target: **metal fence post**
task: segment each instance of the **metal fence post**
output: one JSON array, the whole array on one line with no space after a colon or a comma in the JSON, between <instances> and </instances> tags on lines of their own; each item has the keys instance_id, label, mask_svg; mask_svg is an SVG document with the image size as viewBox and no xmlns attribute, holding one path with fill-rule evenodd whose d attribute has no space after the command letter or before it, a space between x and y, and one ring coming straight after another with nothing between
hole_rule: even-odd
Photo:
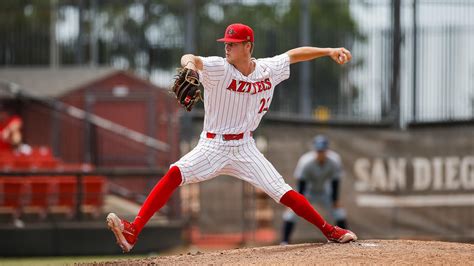
<instances>
[{"instance_id":1,"label":"metal fence post","mask_svg":"<svg viewBox=\"0 0 474 266\"><path fill-rule=\"evenodd\" d=\"M76 205L76 220L80 221L83 220L83 215L81 205L82 205L83 197L83 178L82 174L77 174L76 177L77 186Z\"/></svg>"},{"instance_id":2,"label":"metal fence post","mask_svg":"<svg viewBox=\"0 0 474 266\"><path fill-rule=\"evenodd\" d=\"M418 36L417 27L418 27L417 22L417 0L413 0L413 71L412 90L413 88L412 95L413 99L412 100L412 121L415 122L417 121L417 67L417 40Z\"/></svg>"},{"instance_id":3,"label":"metal fence post","mask_svg":"<svg viewBox=\"0 0 474 266\"><path fill-rule=\"evenodd\" d=\"M301 70L299 78L300 93L299 97L300 111L299 109L300 114L304 117L310 117L312 108L311 104L310 89L310 62L300 62L300 70ZM309 0L302 0L300 6L301 15L300 20L300 46L310 45L310 25L309 4Z\"/></svg>"},{"instance_id":4,"label":"metal fence post","mask_svg":"<svg viewBox=\"0 0 474 266\"><path fill-rule=\"evenodd\" d=\"M401 32L400 12L401 0L392 0L392 39L393 43L392 52L392 74L390 100L390 110L392 122L394 128L400 128L400 72Z\"/></svg>"}]
</instances>

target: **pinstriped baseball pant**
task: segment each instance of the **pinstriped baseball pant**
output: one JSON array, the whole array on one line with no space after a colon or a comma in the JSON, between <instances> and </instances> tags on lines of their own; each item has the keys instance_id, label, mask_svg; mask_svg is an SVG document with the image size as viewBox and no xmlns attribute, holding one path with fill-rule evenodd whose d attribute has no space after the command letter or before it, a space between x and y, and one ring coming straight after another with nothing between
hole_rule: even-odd
<instances>
[{"instance_id":1,"label":"pinstriped baseball pant","mask_svg":"<svg viewBox=\"0 0 474 266\"><path fill-rule=\"evenodd\" d=\"M191 151L174 164L179 167L182 175L182 185L199 182L211 179L219 175L230 175L250 183L254 186L264 191L278 203L282 196L287 192L292 189L273 166L256 147L254 139L249 137L243 141L236 142L234 141L226 142L213 139L208 139L201 136L198 145Z\"/></svg>"}]
</instances>

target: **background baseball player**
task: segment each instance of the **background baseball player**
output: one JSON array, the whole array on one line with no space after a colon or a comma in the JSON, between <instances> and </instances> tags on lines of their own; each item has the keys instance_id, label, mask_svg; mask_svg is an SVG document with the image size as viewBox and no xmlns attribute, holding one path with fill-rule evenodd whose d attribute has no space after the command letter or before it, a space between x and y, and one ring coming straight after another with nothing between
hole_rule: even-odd
<instances>
[{"instance_id":1,"label":"background baseball player","mask_svg":"<svg viewBox=\"0 0 474 266\"><path fill-rule=\"evenodd\" d=\"M111 212L107 218L107 223L124 252L131 251L141 230L154 213L164 205L178 186L207 180L219 175L232 175L248 182L264 191L277 202L291 208L294 212L319 228L329 240L342 243L358 239L353 232L328 224L311 205L305 197L291 188L268 160L257 149L252 134L269 108L276 85L290 77L290 64L322 57L329 56L339 64L344 64L352 58L350 52L344 48L330 48L300 47L270 58L256 59L251 57L254 45L254 35L251 27L241 24L232 24L227 27L224 38L217 40L225 43L225 58L216 56L202 57L189 54L182 56L181 63L184 69L180 71L173 87L179 101L189 112L201 94L196 89L201 81L204 88L204 103L205 115L203 128L199 142L195 148L171 166L169 170L151 191L133 222L126 221Z\"/></svg>"},{"instance_id":2,"label":"background baseball player","mask_svg":"<svg viewBox=\"0 0 474 266\"><path fill-rule=\"evenodd\" d=\"M339 187L341 179L343 175L343 170L340 156L334 151L329 149L329 141L324 135L317 135L313 141L313 146L314 150L306 153L300 158L295 169L294 176L297 180L298 192L304 195L309 199L311 203L320 203L326 208L331 215L337 226L343 228L347 228L346 219L346 213L339 203ZM282 240L281 244L288 244L296 221L296 217L294 212L289 209L283 215L284 223L282 233Z\"/></svg>"},{"instance_id":3,"label":"background baseball player","mask_svg":"<svg viewBox=\"0 0 474 266\"><path fill-rule=\"evenodd\" d=\"M22 139L21 129L23 122L21 118L17 115L11 115L8 111L4 110L0 110L0 151L11 151L18 147L21 143Z\"/></svg>"}]
</instances>

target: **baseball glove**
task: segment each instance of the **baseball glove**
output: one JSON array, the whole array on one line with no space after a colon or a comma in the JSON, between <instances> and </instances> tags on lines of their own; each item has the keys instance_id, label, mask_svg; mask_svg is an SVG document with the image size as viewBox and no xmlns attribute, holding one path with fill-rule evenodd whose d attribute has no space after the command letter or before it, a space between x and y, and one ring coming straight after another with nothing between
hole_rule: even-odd
<instances>
[{"instance_id":1,"label":"baseball glove","mask_svg":"<svg viewBox=\"0 0 474 266\"><path fill-rule=\"evenodd\" d=\"M173 85L171 90L175 95L179 103L184 107L186 111L191 111L193 107L201 98L201 92L199 88L200 86L199 75L197 71L191 69L185 68L179 68Z\"/></svg>"}]
</instances>

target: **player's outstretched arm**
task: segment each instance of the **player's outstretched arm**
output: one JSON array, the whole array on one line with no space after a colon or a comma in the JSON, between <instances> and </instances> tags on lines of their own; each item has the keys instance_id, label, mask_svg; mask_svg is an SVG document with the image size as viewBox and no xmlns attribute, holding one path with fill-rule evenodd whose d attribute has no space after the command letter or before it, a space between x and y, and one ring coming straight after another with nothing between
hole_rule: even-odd
<instances>
[{"instance_id":1,"label":"player's outstretched arm","mask_svg":"<svg viewBox=\"0 0 474 266\"><path fill-rule=\"evenodd\" d=\"M202 70L203 68L203 63L201 59L199 57L192 54L186 54L182 56L181 61L181 65L182 67L194 70Z\"/></svg>"},{"instance_id":2,"label":"player's outstretched arm","mask_svg":"<svg viewBox=\"0 0 474 266\"><path fill-rule=\"evenodd\" d=\"M338 48L329 48L307 47L299 47L286 52L290 58L290 64L299 62L306 61L322 57L327 56L331 57L335 62L342 65L351 60L352 56L349 50L342 47Z\"/></svg>"}]
</instances>

